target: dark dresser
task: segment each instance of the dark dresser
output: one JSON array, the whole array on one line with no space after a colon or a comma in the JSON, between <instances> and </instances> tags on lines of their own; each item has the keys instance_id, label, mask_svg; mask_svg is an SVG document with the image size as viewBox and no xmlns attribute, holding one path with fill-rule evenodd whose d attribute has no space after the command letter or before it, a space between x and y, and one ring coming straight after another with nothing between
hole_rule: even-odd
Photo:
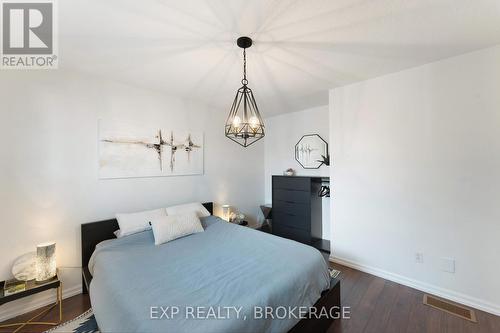
<instances>
[{"instance_id":1,"label":"dark dresser","mask_svg":"<svg viewBox=\"0 0 500 333\"><path fill-rule=\"evenodd\" d=\"M320 177L288 176L272 176L272 212L273 216L272 223L273 234L294 240L314 246L325 252L329 252L330 248L329 242L318 237L314 237L312 234L313 229L321 228L322 222L322 198L317 195L324 178Z\"/></svg>"}]
</instances>

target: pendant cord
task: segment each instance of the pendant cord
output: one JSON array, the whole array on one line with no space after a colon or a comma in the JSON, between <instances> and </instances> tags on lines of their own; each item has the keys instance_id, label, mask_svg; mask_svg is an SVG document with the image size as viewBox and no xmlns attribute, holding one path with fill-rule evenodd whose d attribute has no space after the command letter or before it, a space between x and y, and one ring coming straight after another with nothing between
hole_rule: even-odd
<instances>
[{"instance_id":1,"label":"pendant cord","mask_svg":"<svg viewBox=\"0 0 500 333\"><path fill-rule=\"evenodd\" d=\"M248 83L246 75L246 48L244 48L243 51L243 78L242 82L245 86Z\"/></svg>"}]
</instances>

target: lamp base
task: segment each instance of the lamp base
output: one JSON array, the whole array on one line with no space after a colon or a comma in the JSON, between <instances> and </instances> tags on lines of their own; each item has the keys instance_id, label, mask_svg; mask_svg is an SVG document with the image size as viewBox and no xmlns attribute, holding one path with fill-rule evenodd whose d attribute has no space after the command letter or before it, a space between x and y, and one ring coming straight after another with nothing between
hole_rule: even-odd
<instances>
[{"instance_id":1,"label":"lamp base","mask_svg":"<svg viewBox=\"0 0 500 333\"><path fill-rule=\"evenodd\" d=\"M57 275L55 275L53 276L48 278L44 280L40 280L40 281L35 279L35 284L39 285L48 283L49 282L55 279Z\"/></svg>"}]
</instances>

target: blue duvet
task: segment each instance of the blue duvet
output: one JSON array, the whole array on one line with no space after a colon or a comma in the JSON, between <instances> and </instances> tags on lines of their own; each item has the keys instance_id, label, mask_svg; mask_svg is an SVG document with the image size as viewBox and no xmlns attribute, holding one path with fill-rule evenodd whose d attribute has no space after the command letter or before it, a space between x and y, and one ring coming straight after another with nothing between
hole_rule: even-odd
<instances>
[{"instance_id":1,"label":"blue duvet","mask_svg":"<svg viewBox=\"0 0 500 333\"><path fill-rule=\"evenodd\" d=\"M102 332L171 332L175 333L246 332L285 332L292 328L299 320L293 307L310 307L320 298L321 292L329 287L329 275L327 266L320 252L313 248L296 242L237 225L231 224L212 216L202 219L205 231L178 239L155 247L152 231L147 231L122 238L103 242L96 249L89 264L93 279L90 286L90 297L96 320Z\"/></svg>"}]
</instances>

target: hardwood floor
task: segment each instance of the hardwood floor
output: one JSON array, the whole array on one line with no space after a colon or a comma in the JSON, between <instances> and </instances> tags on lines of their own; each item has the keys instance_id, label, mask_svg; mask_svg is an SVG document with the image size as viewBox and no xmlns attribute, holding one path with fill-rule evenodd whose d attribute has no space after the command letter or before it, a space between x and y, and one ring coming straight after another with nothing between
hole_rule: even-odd
<instances>
[{"instance_id":1,"label":"hardwood floor","mask_svg":"<svg viewBox=\"0 0 500 333\"><path fill-rule=\"evenodd\" d=\"M88 296L80 294L63 300L63 322L73 319L90 308L90 300ZM1 323L0 324L7 324L16 322L25 321L29 319L47 307L44 307ZM18 332L34 333L43 332L53 327L54 326L42 325L28 325ZM59 317L58 308L53 309L44 316L37 319L37 321L41 320L48 321L57 321ZM18 327L12 328L0 328L0 333L12 332Z\"/></svg>"},{"instance_id":2,"label":"hardwood floor","mask_svg":"<svg viewBox=\"0 0 500 333\"><path fill-rule=\"evenodd\" d=\"M341 279L341 291L342 305L350 307L350 319L338 320L329 328L328 333L380 333L401 332L452 333L489 333L500 332L500 317L476 310L478 324L467 321L422 304L423 293L414 289L346 267L330 263L330 266L342 272ZM72 319L87 310L90 306L88 295L78 295L64 300L64 321ZM49 326L31 326L26 328L21 332L42 332L50 328ZM45 320L54 320L57 316L57 311L53 310L45 316ZM34 314L30 313L3 323L24 320ZM13 329L0 329L0 333L11 332Z\"/></svg>"},{"instance_id":3,"label":"hardwood floor","mask_svg":"<svg viewBox=\"0 0 500 333\"><path fill-rule=\"evenodd\" d=\"M476 310L478 323L473 323L423 304L423 292L365 273L343 266L330 263L333 268L342 271L341 280L341 299L342 305L351 307L351 319L337 321L329 328L328 333L378 333L403 332L414 333L419 332L434 333L491 333L500 332L500 317Z\"/></svg>"}]
</instances>

